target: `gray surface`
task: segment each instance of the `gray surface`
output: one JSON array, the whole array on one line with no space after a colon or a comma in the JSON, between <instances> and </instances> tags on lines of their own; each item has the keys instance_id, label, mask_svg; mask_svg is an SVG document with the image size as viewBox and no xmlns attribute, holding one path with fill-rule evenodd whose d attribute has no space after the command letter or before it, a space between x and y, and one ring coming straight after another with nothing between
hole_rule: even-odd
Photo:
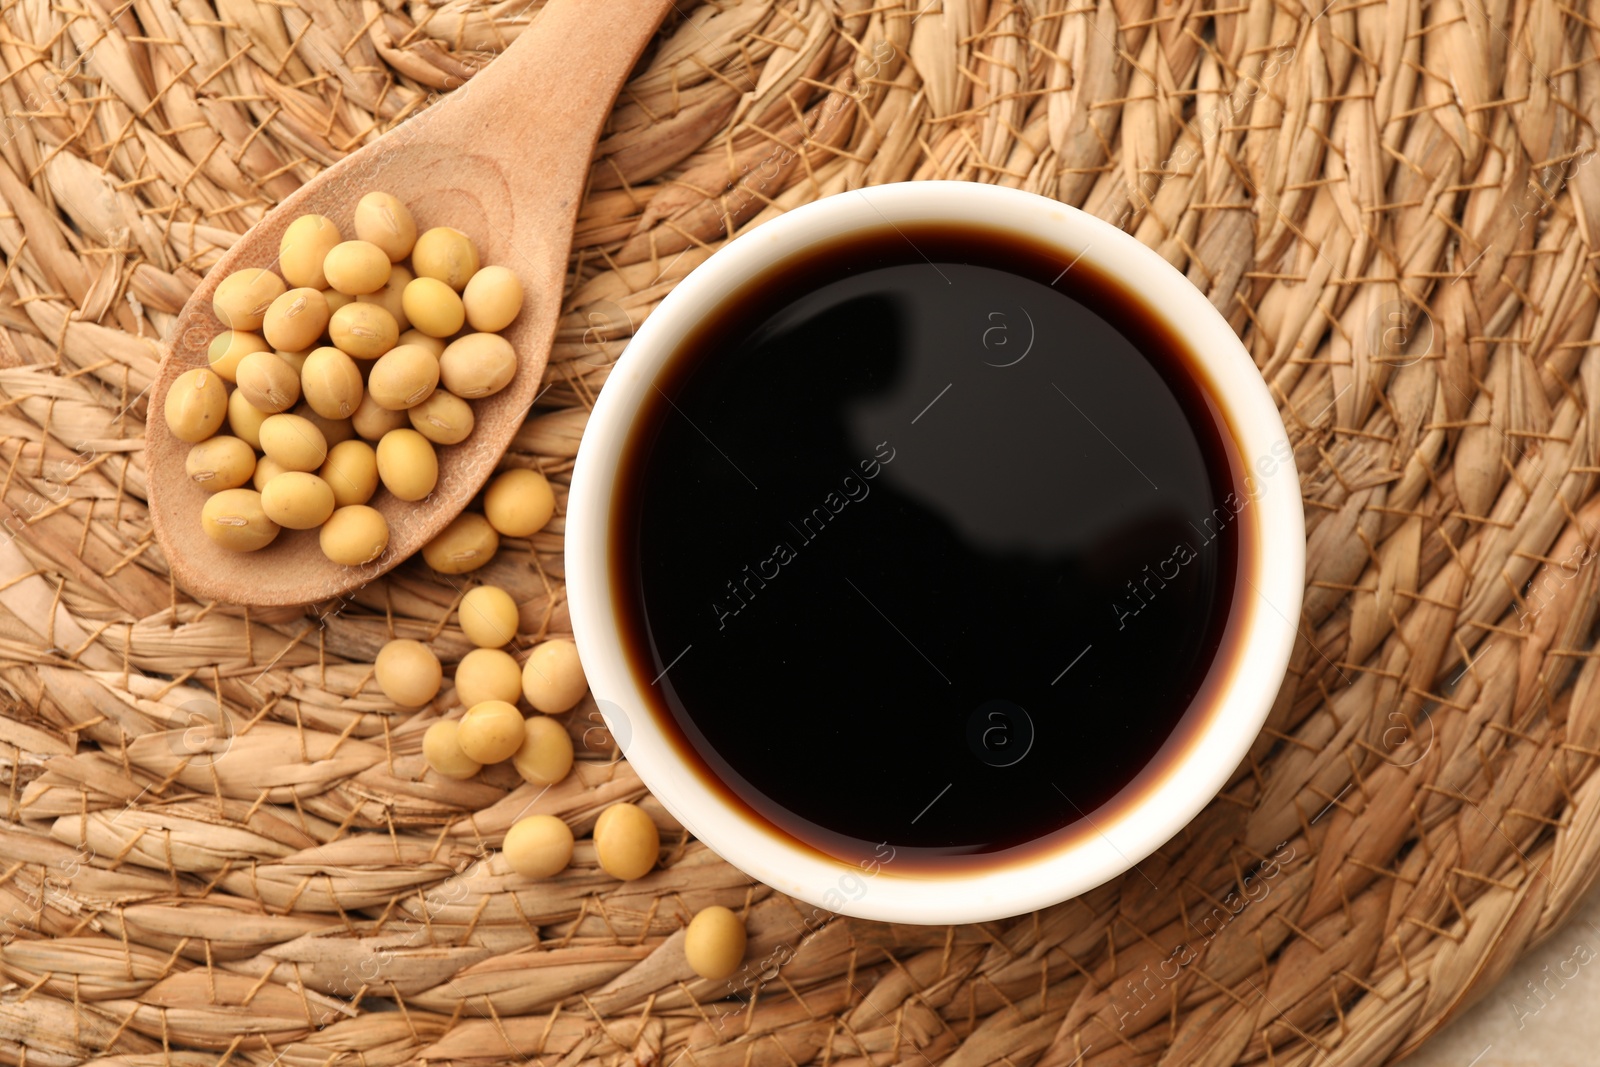
<instances>
[{"instance_id":1,"label":"gray surface","mask_svg":"<svg viewBox=\"0 0 1600 1067\"><path fill-rule=\"evenodd\" d=\"M1600 889L1592 889L1566 926L1527 955L1502 981L1464 1015L1423 1045L1420 1051L1404 1061L1406 1067L1587 1067L1600 1062L1600 933Z\"/></svg>"}]
</instances>

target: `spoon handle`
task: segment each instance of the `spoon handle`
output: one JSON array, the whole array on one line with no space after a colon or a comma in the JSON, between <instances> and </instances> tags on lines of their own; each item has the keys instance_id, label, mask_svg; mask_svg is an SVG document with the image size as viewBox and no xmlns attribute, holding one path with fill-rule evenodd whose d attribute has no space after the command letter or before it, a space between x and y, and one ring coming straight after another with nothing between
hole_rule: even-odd
<instances>
[{"instance_id":1,"label":"spoon handle","mask_svg":"<svg viewBox=\"0 0 1600 1067\"><path fill-rule=\"evenodd\" d=\"M439 480L425 508L382 494L373 498L391 530L387 551L367 567L344 567L324 558L311 531L289 531L247 558L226 551L204 534L198 520L207 497L185 471L189 445L176 439L158 413L149 421L146 441L152 523L175 580L197 598L256 605L307 604L338 597L369 582L423 547L460 513L489 477L536 400L561 311L574 225L590 171L595 144L620 90L673 0L549 0L530 27L502 54L447 98L330 167L290 195L226 252L190 297L172 332L172 346L151 395L152 412L158 412L179 374L208 364L207 344L222 328L210 305L219 282L235 270L273 266L286 228L299 214L323 214L348 230L358 198L370 190L393 191L426 226L455 225L471 236L484 260L515 271L526 291L522 311L502 335L518 353L518 371L506 388L475 403L473 437L439 452Z\"/></svg>"},{"instance_id":2,"label":"spoon handle","mask_svg":"<svg viewBox=\"0 0 1600 1067\"><path fill-rule=\"evenodd\" d=\"M675 0L549 0L535 20L504 53L479 72L456 94L462 98L453 110L455 120L476 137L511 140L521 167L506 176L515 182L514 191L535 194L561 215L583 191L581 183L569 189L571 175L586 176L594 144L623 84Z\"/></svg>"}]
</instances>

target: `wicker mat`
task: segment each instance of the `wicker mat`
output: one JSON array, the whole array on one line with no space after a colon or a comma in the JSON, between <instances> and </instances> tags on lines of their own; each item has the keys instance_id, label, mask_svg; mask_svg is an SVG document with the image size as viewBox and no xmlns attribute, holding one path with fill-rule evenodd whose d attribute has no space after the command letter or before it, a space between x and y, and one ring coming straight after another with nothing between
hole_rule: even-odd
<instances>
[{"instance_id":1,"label":"wicker mat","mask_svg":"<svg viewBox=\"0 0 1600 1067\"><path fill-rule=\"evenodd\" d=\"M1592 166L1600 26L1576 7L1536 0L1162 0L721 0L675 13L618 103L578 223L568 304L543 394L505 462L542 468L563 488L589 408L632 327L727 236L827 193L900 179L955 178L1026 187L1118 222L1186 272L1236 327L1280 403L1303 474L1310 552L1301 639L1268 727L1220 799L1133 875L1044 912L982 926L920 929L838 919L807 930L794 903L749 880L685 834L648 798L669 847L661 870L633 884L603 878L585 841L565 876L535 885L510 875L493 850L534 792L500 770L468 784L423 777L420 716L387 705L371 680L371 657L390 635L430 638L451 658L468 647L450 617L456 589L415 560L345 604L264 613L191 600L172 583L148 521L141 431L163 336L199 276L241 232L308 177L456 88L538 17L536 4L309 0L0 2L0 450L7 535L0 539L0 760L9 782L0 845L0 1060L20 1064L562 1062L730 1064L1381 1064L1412 1050L1560 923L1593 880L1600 849L1600 663L1593 641L1600 389L1595 259L1600 169ZM579 769L536 803L586 834L604 804L645 795L586 702L569 715ZM486 574L523 601L523 642L567 630L560 518L529 542L511 542ZM716 901L747 912L753 967L745 1001L687 972L679 932L693 911Z\"/></svg>"}]
</instances>

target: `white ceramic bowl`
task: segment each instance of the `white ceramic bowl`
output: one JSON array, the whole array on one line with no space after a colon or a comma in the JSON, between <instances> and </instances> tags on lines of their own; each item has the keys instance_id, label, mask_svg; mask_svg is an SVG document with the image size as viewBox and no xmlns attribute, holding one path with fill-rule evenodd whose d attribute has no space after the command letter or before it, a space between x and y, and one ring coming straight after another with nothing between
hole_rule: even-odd
<instances>
[{"instance_id":1,"label":"white ceramic bowl","mask_svg":"<svg viewBox=\"0 0 1600 1067\"><path fill-rule=\"evenodd\" d=\"M908 923L978 922L1020 914L1078 895L1122 874L1173 837L1217 795L1255 740L1285 675L1300 611L1304 573L1304 524L1298 478L1280 416L1254 364L1226 321L1183 275L1136 239L1093 216L1038 195L996 186L959 182L910 182L843 193L794 209L729 243L684 279L645 322L614 367L588 422L576 462L566 518L567 588L575 634L590 686L626 757L656 797L694 835L735 866L779 890L831 912ZM1081 256L1144 298L1198 358L1253 480L1244 482L1252 504L1238 513L1254 523L1255 552L1240 561L1252 592L1236 605L1227 626L1239 628L1241 650L1220 701L1163 775L1140 788L1137 801L1088 813L1095 832L1077 835L1062 847L970 873L932 876L826 858L726 801L681 761L626 662L613 619L609 535L614 480L634 415L681 338L743 282L803 249L847 233L923 221L966 222L1013 231L1058 247L1063 265Z\"/></svg>"}]
</instances>

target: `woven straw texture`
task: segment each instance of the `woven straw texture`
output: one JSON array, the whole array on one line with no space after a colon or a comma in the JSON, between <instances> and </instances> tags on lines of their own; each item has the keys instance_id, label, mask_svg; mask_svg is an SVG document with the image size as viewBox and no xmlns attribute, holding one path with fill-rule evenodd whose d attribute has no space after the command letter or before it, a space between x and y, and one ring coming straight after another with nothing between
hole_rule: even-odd
<instances>
[{"instance_id":1,"label":"woven straw texture","mask_svg":"<svg viewBox=\"0 0 1600 1067\"><path fill-rule=\"evenodd\" d=\"M300 183L456 88L538 18L538 4L319 0L14 0L0 5L0 452L7 529L0 538L0 764L8 780L0 839L0 1061L22 1064L692 1063L697 1064L1379 1064L1414 1049L1568 915L1600 861L1600 661L1592 643L1600 472L1599 168L1589 166L1600 94L1600 25L1576 7L1539 0L926 0L722 0L676 12L617 103L580 216L564 317L543 392L505 462L547 471L561 499L587 411L633 326L726 237L825 194L902 179L956 178L1028 188L1117 222L1181 268L1237 329L1281 406L1301 470L1309 535L1308 588L1290 675L1259 742L1217 802L1135 872L1082 898L1008 922L945 929L827 920L745 877L677 828L615 752L588 699L567 717L581 758L570 779L540 796L500 768L466 784L424 775L419 739L431 716L394 709L371 682L371 657L391 635L427 638L451 661L469 647L451 617L461 586L413 561L343 603L267 613L193 601L172 583L148 521L141 429L164 334L200 275L245 229ZM567 630L560 518L479 573L523 602L521 645ZM604 878L584 837L605 803L639 798L664 829L661 869L632 884ZM511 818L529 805L569 820L580 840L573 868L547 884L518 880L494 852ZM681 958L686 917L714 902L746 913L752 942L738 990L693 978Z\"/></svg>"}]
</instances>

